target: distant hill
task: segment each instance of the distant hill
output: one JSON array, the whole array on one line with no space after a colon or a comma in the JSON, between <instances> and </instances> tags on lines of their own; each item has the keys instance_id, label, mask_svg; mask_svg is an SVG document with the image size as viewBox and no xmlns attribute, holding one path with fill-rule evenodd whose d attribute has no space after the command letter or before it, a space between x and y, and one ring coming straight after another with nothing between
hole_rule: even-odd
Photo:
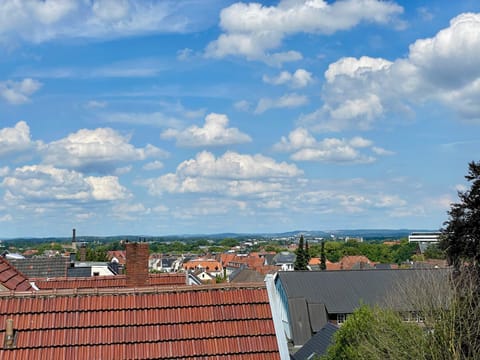
<instances>
[{"instance_id":1,"label":"distant hill","mask_svg":"<svg viewBox=\"0 0 480 360\"><path fill-rule=\"evenodd\" d=\"M161 236L153 235L125 235L103 236L81 236L77 237L77 241L95 242L95 241L108 242L123 240L135 241L140 239L144 239L148 241L178 241L190 239L210 239L215 240L227 238L243 239L248 238L266 238L264 239L297 237L302 234L307 237L323 238L327 239L331 237L362 237L366 240L381 239L397 239L407 237L410 233L418 231L439 231L437 230L413 229L349 229L347 230L299 230L277 233L228 233L206 234L195 234L167 235ZM71 240L71 237L47 237L43 238L25 237L26 238L4 239L6 241L54 242L52 241L65 242Z\"/></svg>"}]
</instances>

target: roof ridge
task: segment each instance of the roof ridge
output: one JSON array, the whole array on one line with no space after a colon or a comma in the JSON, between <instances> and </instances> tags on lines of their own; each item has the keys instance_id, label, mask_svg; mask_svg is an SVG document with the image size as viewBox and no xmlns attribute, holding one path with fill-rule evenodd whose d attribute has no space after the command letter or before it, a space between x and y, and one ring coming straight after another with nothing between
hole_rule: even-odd
<instances>
[{"instance_id":1,"label":"roof ridge","mask_svg":"<svg viewBox=\"0 0 480 360\"><path fill-rule=\"evenodd\" d=\"M131 288L94 288L72 289L55 289L32 291L17 291L13 290L0 292L0 297L50 297L54 296L58 297L63 296L77 296L100 295L112 295L162 293L200 291L213 291L237 289L250 288L262 289L266 288L266 284L256 283L244 283L240 284L213 284L193 286L192 285L156 286L150 286Z\"/></svg>"}]
</instances>

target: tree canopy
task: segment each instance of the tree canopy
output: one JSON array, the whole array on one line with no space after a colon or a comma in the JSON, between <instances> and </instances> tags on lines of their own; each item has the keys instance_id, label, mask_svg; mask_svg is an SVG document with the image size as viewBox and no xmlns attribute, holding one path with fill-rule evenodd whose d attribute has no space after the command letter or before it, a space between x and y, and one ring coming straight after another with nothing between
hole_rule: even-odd
<instances>
[{"instance_id":1,"label":"tree canopy","mask_svg":"<svg viewBox=\"0 0 480 360\"><path fill-rule=\"evenodd\" d=\"M294 269L297 270L308 270L307 265L308 267L309 256L308 252L305 248L304 243L304 239L303 235L301 235L299 240L299 244L297 249L295 253L296 253L296 259L294 265Z\"/></svg>"},{"instance_id":2,"label":"tree canopy","mask_svg":"<svg viewBox=\"0 0 480 360\"><path fill-rule=\"evenodd\" d=\"M451 208L448 213L449 219L444 223L443 236L440 246L446 252L449 263L454 266L457 270L466 263L473 266L478 270L480 266L480 162L470 162L468 173L465 177L471 184L470 189L458 192L460 202L452 204Z\"/></svg>"},{"instance_id":3,"label":"tree canopy","mask_svg":"<svg viewBox=\"0 0 480 360\"><path fill-rule=\"evenodd\" d=\"M387 359L396 360L400 359L405 360L409 359L416 360L424 358L424 341L423 330L415 324L403 322L399 315L392 311L383 309L377 307L373 308L363 305L348 317L346 321L334 336L334 343L329 347L327 355L320 359L325 360L383 360Z\"/></svg>"}]
</instances>

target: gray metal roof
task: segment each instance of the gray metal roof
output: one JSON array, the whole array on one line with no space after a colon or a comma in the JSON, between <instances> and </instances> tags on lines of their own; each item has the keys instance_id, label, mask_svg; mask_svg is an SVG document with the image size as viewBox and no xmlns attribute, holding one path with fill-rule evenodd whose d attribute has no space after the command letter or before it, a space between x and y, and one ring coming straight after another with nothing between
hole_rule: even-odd
<instances>
[{"instance_id":1,"label":"gray metal roof","mask_svg":"<svg viewBox=\"0 0 480 360\"><path fill-rule=\"evenodd\" d=\"M328 322L324 327L317 332L305 345L292 356L294 360L306 360L310 358L313 353L320 356L326 354L327 349L332 342L334 333L338 330L338 327Z\"/></svg>"},{"instance_id":2,"label":"gray metal roof","mask_svg":"<svg viewBox=\"0 0 480 360\"><path fill-rule=\"evenodd\" d=\"M273 260L273 264L276 265L283 264L287 264L294 263L296 259L296 255L294 253L288 252L284 252L282 251L274 256Z\"/></svg>"},{"instance_id":3,"label":"gray metal roof","mask_svg":"<svg viewBox=\"0 0 480 360\"><path fill-rule=\"evenodd\" d=\"M67 270L67 277L91 277L91 266L87 266L83 267L69 267Z\"/></svg>"},{"instance_id":4,"label":"gray metal roof","mask_svg":"<svg viewBox=\"0 0 480 360\"><path fill-rule=\"evenodd\" d=\"M262 274L252 269L239 269L239 271L235 273L235 276L231 276L230 278L230 282L234 283L251 282L256 282L263 283L264 281L265 275Z\"/></svg>"},{"instance_id":5,"label":"gray metal roof","mask_svg":"<svg viewBox=\"0 0 480 360\"><path fill-rule=\"evenodd\" d=\"M8 261L28 278L42 278L61 277L65 277L67 273L67 269L70 261L68 257L58 256L53 257L39 257L20 259L13 259Z\"/></svg>"},{"instance_id":6,"label":"gray metal roof","mask_svg":"<svg viewBox=\"0 0 480 360\"><path fill-rule=\"evenodd\" d=\"M441 269L429 270L384 270L377 269L371 270L329 271L307 271L279 272L277 280L281 282L288 299L299 298L304 298L307 303L324 304L329 314L342 313L351 313L362 303L369 305L382 304L387 294L391 293L397 286L427 279L425 276L419 276L421 271L430 271L431 275L427 281L446 276L448 270Z\"/></svg>"}]
</instances>

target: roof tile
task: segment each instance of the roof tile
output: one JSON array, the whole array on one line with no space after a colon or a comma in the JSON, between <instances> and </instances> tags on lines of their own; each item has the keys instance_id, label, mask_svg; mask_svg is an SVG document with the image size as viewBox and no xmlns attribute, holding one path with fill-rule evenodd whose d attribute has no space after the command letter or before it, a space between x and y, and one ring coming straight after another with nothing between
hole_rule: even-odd
<instances>
[{"instance_id":1,"label":"roof tile","mask_svg":"<svg viewBox=\"0 0 480 360\"><path fill-rule=\"evenodd\" d=\"M279 359L276 337L265 287L258 284L238 286L161 287L149 287L141 289L83 289L39 291L35 293L18 293L0 296L0 340L5 331L2 325L6 319L12 319L16 333L15 349L0 349L0 359L24 358L47 359L66 358L89 359L97 358L108 359L114 358L203 359Z\"/></svg>"},{"instance_id":2,"label":"roof tile","mask_svg":"<svg viewBox=\"0 0 480 360\"><path fill-rule=\"evenodd\" d=\"M27 278L13 266L7 260L0 256L0 292L2 288L10 290L26 291L33 290L33 289Z\"/></svg>"}]
</instances>

